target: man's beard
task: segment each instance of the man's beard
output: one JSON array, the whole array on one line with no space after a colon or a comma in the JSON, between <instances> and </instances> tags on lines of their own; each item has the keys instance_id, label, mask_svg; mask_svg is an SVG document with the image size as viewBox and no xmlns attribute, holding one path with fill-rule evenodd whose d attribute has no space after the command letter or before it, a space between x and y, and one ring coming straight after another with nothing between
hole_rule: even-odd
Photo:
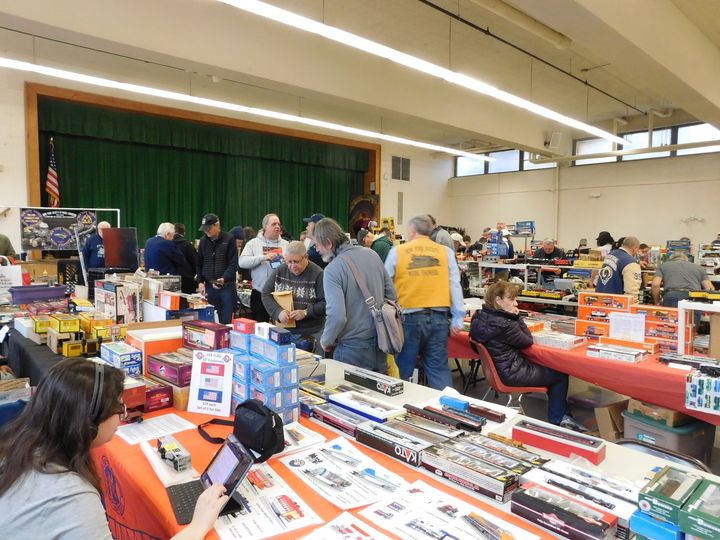
<instances>
[{"instance_id":1,"label":"man's beard","mask_svg":"<svg viewBox=\"0 0 720 540\"><path fill-rule=\"evenodd\" d=\"M327 263L331 262L335 255L333 251L330 251L326 254L321 256L323 262Z\"/></svg>"}]
</instances>

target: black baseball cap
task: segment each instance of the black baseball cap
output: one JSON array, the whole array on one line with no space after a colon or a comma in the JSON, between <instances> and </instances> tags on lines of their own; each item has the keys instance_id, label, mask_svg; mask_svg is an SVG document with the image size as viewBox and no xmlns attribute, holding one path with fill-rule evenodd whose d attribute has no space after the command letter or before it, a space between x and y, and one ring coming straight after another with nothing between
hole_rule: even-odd
<instances>
[{"instance_id":1,"label":"black baseball cap","mask_svg":"<svg viewBox=\"0 0 720 540\"><path fill-rule=\"evenodd\" d=\"M319 213L315 213L309 217L303 218L303 222L307 223L311 222L316 223L325 218L324 214Z\"/></svg>"},{"instance_id":2,"label":"black baseball cap","mask_svg":"<svg viewBox=\"0 0 720 540\"><path fill-rule=\"evenodd\" d=\"M217 215L211 213L203 216L199 230L204 232L210 229L211 226L220 221Z\"/></svg>"}]
</instances>

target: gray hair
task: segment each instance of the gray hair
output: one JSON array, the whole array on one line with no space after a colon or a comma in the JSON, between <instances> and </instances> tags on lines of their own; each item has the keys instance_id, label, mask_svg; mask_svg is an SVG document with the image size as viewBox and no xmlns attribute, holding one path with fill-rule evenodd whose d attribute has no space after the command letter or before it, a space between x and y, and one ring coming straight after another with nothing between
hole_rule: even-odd
<instances>
[{"instance_id":1,"label":"gray hair","mask_svg":"<svg viewBox=\"0 0 720 540\"><path fill-rule=\"evenodd\" d=\"M626 247L631 249L634 248L639 247L640 243L638 238L633 236L628 236L623 240L622 247Z\"/></svg>"},{"instance_id":2,"label":"gray hair","mask_svg":"<svg viewBox=\"0 0 720 540\"><path fill-rule=\"evenodd\" d=\"M434 227L430 219L429 215L417 215L410 219L407 224L408 227L414 227L418 234L425 236L429 236L432 232Z\"/></svg>"},{"instance_id":3,"label":"gray hair","mask_svg":"<svg viewBox=\"0 0 720 540\"><path fill-rule=\"evenodd\" d=\"M329 242L331 243L333 252L335 252L339 246L349 241L344 231L337 221L331 218L324 218L317 222L313 230L313 237L315 242L324 246Z\"/></svg>"},{"instance_id":4,"label":"gray hair","mask_svg":"<svg viewBox=\"0 0 720 540\"><path fill-rule=\"evenodd\" d=\"M547 245L551 244L554 245L555 243L554 239L550 238L545 238L543 241L543 245Z\"/></svg>"},{"instance_id":5,"label":"gray hair","mask_svg":"<svg viewBox=\"0 0 720 540\"><path fill-rule=\"evenodd\" d=\"M264 230L267 225L272 217L278 217L277 214L271 213L269 213L264 216L262 220L262 229Z\"/></svg>"},{"instance_id":6,"label":"gray hair","mask_svg":"<svg viewBox=\"0 0 720 540\"><path fill-rule=\"evenodd\" d=\"M307 254L307 250L303 242L299 241L290 241L284 250L284 256L293 255L302 257Z\"/></svg>"},{"instance_id":7,"label":"gray hair","mask_svg":"<svg viewBox=\"0 0 720 540\"><path fill-rule=\"evenodd\" d=\"M157 235L163 237L167 235L167 234L171 232L174 234L175 230L175 226L172 223L166 222L160 224L157 230Z\"/></svg>"},{"instance_id":8,"label":"gray hair","mask_svg":"<svg viewBox=\"0 0 720 540\"><path fill-rule=\"evenodd\" d=\"M689 261L689 260L686 254L682 252L673 252L668 259L668 263L670 261Z\"/></svg>"}]
</instances>

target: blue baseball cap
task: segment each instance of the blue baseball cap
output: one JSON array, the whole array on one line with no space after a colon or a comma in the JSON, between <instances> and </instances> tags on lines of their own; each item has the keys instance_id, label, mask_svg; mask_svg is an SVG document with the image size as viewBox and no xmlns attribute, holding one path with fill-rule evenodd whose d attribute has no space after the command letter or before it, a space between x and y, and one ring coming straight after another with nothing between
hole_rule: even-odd
<instances>
[{"instance_id":1,"label":"blue baseball cap","mask_svg":"<svg viewBox=\"0 0 720 540\"><path fill-rule=\"evenodd\" d=\"M303 218L303 222L307 223L311 222L316 223L325 218L324 214L319 213L315 213L309 217Z\"/></svg>"}]
</instances>

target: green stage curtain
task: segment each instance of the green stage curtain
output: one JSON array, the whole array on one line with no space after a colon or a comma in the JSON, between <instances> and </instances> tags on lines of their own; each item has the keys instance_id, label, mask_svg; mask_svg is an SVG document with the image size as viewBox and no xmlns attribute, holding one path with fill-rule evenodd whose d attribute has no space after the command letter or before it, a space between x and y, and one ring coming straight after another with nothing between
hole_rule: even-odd
<instances>
[{"instance_id":1,"label":"green stage curtain","mask_svg":"<svg viewBox=\"0 0 720 540\"><path fill-rule=\"evenodd\" d=\"M336 219L347 228L349 198L363 192L364 178L369 162L369 152L341 146L129 112L119 111L40 97L38 105L42 188L48 163L49 141L53 136L61 193L61 207L94 207L121 208L122 226L137 226L139 243L153 235L161 222L184 222L188 238L195 238L202 215L209 212L218 213L225 231L236 225L249 225L258 229L265 213L277 213L290 233L296 238L304 227L303 217L319 212Z\"/></svg>"}]
</instances>

